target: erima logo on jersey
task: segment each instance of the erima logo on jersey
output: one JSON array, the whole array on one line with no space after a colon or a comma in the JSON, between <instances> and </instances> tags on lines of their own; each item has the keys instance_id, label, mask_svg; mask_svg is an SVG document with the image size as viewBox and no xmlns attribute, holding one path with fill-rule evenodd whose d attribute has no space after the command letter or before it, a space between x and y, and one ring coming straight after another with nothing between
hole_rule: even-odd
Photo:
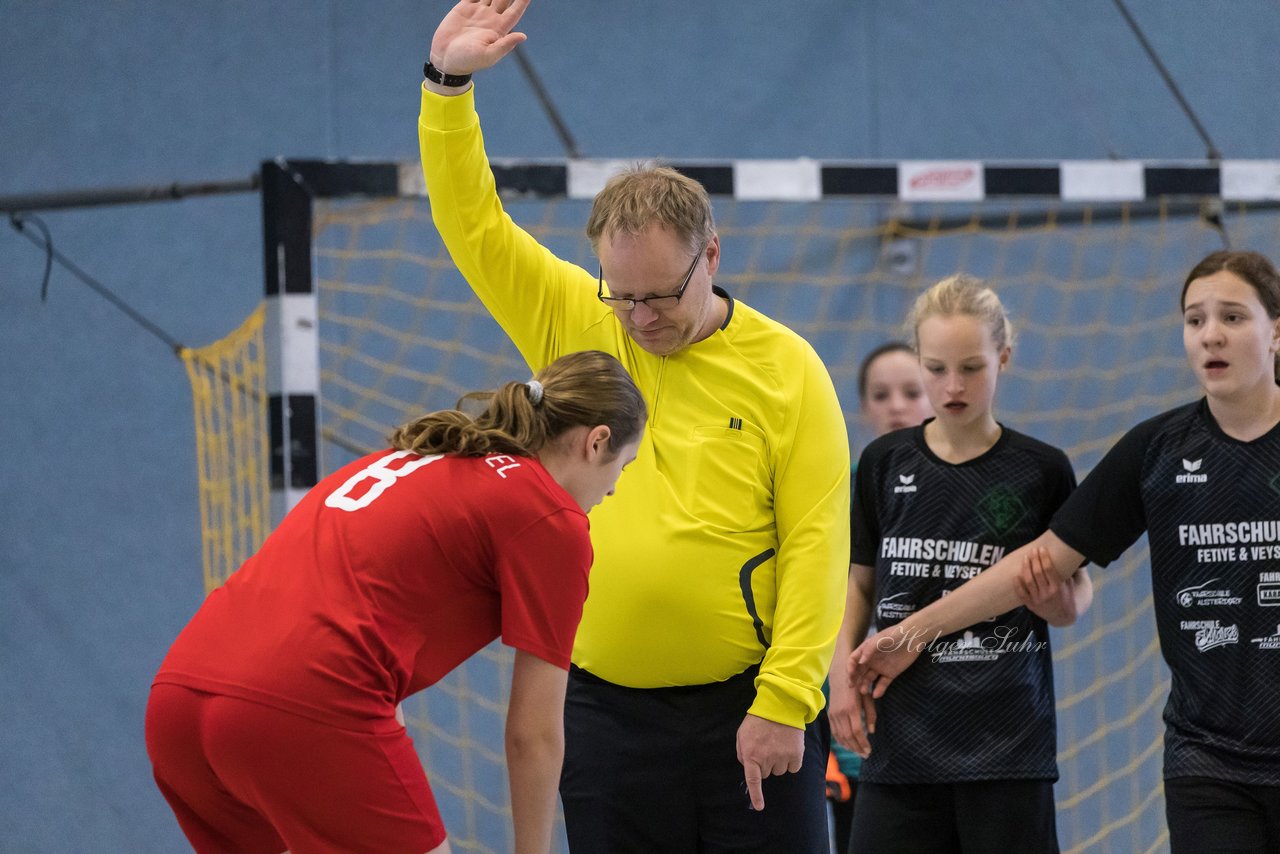
<instances>
[{"instance_id":1,"label":"erima logo on jersey","mask_svg":"<svg viewBox=\"0 0 1280 854\"><path fill-rule=\"evenodd\" d=\"M1238 643L1239 637L1239 627L1234 624L1224 626L1218 621L1181 621L1180 628L1189 631L1195 631L1194 642L1198 651L1203 652L1219 647Z\"/></svg>"},{"instance_id":2,"label":"erima logo on jersey","mask_svg":"<svg viewBox=\"0 0 1280 854\"><path fill-rule=\"evenodd\" d=\"M1204 460L1198 459L1193 461L1183 458L1182 463L1185 473L1176 475L1175 479L1177 483L1203 483L1208 481L1207 474L1198 474Z\"/></svg>"},{"instance_id":3,"label":"erima logo on jersey","mask_svg":"<svg viewBox=\"0 0 1280 854\"><path fill-rule=\"evenodd\" d=\"M1250 642L1257 645L1258 649L1267 650L1280 650L1280 625L1277 625L1277 632L1271 635L1252 639Z\"/></svg>"},{"instance_id":4,"label":"erima logo on jersey","mask_svg":"<svg viewBox=\"0 0 1280 854\"><path fill-rule=\"evenodd\" d=\"M1242 597L1234 596L1230 589L1204 589L1218 580L1214 578L1198 586L1185 588L1176 594L1176 600L1178 604L1184 607L1214 605L1239 605L1242 601Z\"/></svg>"},{"instance_id":5,"label":"erima logo on jersey","mask_svg":"<svg viewBox=\"0 0 1280 854\"><path fill-rule=\"evenodd\" d=\"M894 487L894 493L913 493L917 491L917 487L914 483L915 475L899 475L899 484Z\"/></svg>"}]
</instances>

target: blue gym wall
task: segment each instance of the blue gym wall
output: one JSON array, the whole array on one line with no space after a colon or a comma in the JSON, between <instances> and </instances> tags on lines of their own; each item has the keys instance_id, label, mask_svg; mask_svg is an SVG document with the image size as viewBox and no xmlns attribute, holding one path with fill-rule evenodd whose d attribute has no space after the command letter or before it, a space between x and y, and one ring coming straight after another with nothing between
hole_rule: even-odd
<instances>
[{"instance_id":1,"label":"blue gym wall","mask_svg":"<svg viewBox=\"0 0 1280 854\"><path fill-rule=\"evenodd\" d=\"M187 377L167 347L55 266L47 303L39 300L43 255L8 226L0 231L0 852L181 851L184 842L151 780L141 737L148 682L168 644L199 603L201 591L192 417ZM1050 159L1073 158L1200 159L1206 150L1109 0L745 0L621 2L538 0L526 16L527 51L585 154L593 156ZM250 177L261 160L277 156L413 159L420 67L445 2L285 0L190 2L0 0L0 194ZM228 332L259 301L262 240L257 196L238 196L44 214L56 247L182 343L204 344ZM1280 5L1273 0L1130 0L1130 6L1225 156L1280 159ZM479 77L479 97L491 154L512 157L558 157L564 153L513 61Z\"/></svg>"}]
</instances>

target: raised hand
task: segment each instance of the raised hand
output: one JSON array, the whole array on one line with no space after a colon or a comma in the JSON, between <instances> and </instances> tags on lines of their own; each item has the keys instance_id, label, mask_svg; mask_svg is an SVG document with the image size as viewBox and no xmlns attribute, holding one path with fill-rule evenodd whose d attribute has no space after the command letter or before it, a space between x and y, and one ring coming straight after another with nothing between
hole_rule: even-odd
<instances>
[{"instance_id":1,"label":"raised hand","mask_svg":"<svg viewBox=\"0 0 1280 854\"><path fill-rule=\"evenodd\" d=\"M430 53L431 63L446 74L465 75L491 67L527 38L525 34L512 31L528 7L529 0L460 0L440 23L433 37Z\"/></svg>"}]
</instances>

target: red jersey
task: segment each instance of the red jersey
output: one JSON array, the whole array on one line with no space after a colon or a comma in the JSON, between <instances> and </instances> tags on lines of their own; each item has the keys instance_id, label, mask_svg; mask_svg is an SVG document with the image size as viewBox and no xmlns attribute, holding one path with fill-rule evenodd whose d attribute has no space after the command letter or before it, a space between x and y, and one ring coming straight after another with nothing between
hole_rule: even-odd
<instances>
[{"instance_id":1,"label":"red jersey","mask_svg":"<svg viewBox=\"0 0 1280 854\"><path fill-rule=\"evenodd\" d=\"M437 680L495 638L566 669L585 599L592 555L586 514L534 458L499 455L484 457L424 456L390 449L359 459L321 481L290 511L260 550L207 599L175 642L154 681L252 700L338 726L375 731L395 729L394 705Z\"/></svg>"}]
</instances>

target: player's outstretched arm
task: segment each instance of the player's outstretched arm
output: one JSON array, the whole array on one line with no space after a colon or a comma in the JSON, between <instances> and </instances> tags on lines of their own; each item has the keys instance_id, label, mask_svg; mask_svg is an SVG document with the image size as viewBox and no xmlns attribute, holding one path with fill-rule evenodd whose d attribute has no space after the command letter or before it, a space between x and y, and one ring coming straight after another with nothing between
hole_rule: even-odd
<instances>
[{"instance_id":1,"label":"player's outstretched arm","mask_svg":"<svg viewBox=\"0 0 1280 854\"><path fill-rule=\"evenodd\" d=\"M882 696L892 681L912 663L931 641L1003 613L1021 604L1015 583L1028 553L1039 548L1047 549L1051 571L1060 578L1071 575L1084 561L1084 555L1067 545L1053 531L1047 531L1034 541L1011 552L995 564L945 597L914 613L890 629L869 638L850 655L849 667L851 679L862 695L875 698Z\"/></svg>"},{"instance_id":2,"label":"player's outstretched arm","mask_svg":"<svg viewBox=\"0 0 1280 854\"><path fill-rule=\"evenodd\" d=\"M1082 566L1072 575L1064 579L1053 569L1052 559L1048 550L1043 547L1026 551L1019 574L1015 578L1015 588L1021 603L1052 625L1061 627L1073 624L1092 602L1092 583L1086 568Z\"/></svg>"},{"instance_id":3,"label":"player's outstretched arm","mask_svg":"<svg viewBox=\"0 0 1280 854\"><path fill-rule=\"evenodd\" d=\"M510 784L516 853L521 854L546 854L550 851L557 800L558 785L564 756L563 712L568 672L523 650L516 650L506 725L505 746Z\"/></svg>"},{"instance_id":4,"label":"player's outstretched arm","mask_svg":"<svg viewBox=\"0 0 1280 854\"><path fill-rule=\"evenodd\" d=\"M467 75L493 66L527 38L525 34L513 31L528 5L529 0L461 0L448 13L437 28L432 41L429 59L438 70L451 75ZM457 90L428 83L428 86L444 94L450 94Z\"/></svg>"}]
</instances>

